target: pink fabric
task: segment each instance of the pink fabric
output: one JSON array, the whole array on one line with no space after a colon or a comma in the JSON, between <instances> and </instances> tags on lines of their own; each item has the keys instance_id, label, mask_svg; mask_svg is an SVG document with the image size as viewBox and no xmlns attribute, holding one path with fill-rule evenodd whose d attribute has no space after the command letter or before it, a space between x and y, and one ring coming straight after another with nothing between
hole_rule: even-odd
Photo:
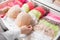
<instances>
[{"instance_id":1,"label":"pink fabric","mask_svg":"<svg viewBox=\"0 0 60 40\"><path fill-rule=\"evenodd\" d=\"M51 19L58 20L60 23L60 16L57 15L51 12L46 16L51 18L53 18Z\"/></svg>"},{"instance_id":2,"label":"pink fabric","mask_svg":"<svg viewBox=\"0 0 60 40\"><path fill-rule=\"evenodd\" d=\"M18 0L23 3L23 4L27 2L27 0Z\"/></svg>"},{"instance_id":3,"label":"pink fabric","mask_svg":"<svg viewBox=\"0 0 60 40\"><path fill-rule=\"evenodd\" d=\"M4 8L5 7L11 7L15 5L19 5L21 8L22 6L26 1L27 0L9 0L1 4L0 5L0 9ZM2 17L3 18L5 14L0 14L0 19Z\"/></svg>"},{"instance_id":4,"label":"pink fabric","mask_svg":"<svg viewBox=\"0 0 60 40\"><path fill-rule=\"evenodd\" d=\"M27 3L31 11L35 6L33 2L29 2Z\"/></svg>"},{"instance_id":5,"label":"pink fabric","mask_svg":"<svg viewBox=\"0 0 60 40\"><path fill-rule=\"evenodd\" d=\"M46 10L44 10L44 8L40 6L39 6L34 9L40 12L41 12L42 15L39 17L42 18L43 16L44 15L46 14Z\"/></svg>"},{"instance_id":6,"label":"pink fabric","mask_svg":"<svg viewBox=\"0 0 60 40\"><path fill-rule=\"evenodd\" d=\"M15 5L19 5L20 7L27 1L25 0L11 0L13 1L9 0L1 4L0 5L0 9L6 7L6 6L10 6L11 7Z\"/></svg>"},{"instance_id":7,"label":"pink fabric","mask_svg":"<svg viewBox=\"0 0 60 40\"><path fill-rule=\"evenodd\" d=\"M43 7L39 6L35 8L37 10L42 13L43 16L46 12Z\"/></svg>"},{"instance_id":8,"label":"pink fabric","mask_svg":"<svg viewBox=\"0 0 60 40\"><path fill-rule=\"evenodd\" d=\"M9 4L7 5L11 7L15 5L19 5L21 7L23 5L20 1L16 0L13 1L8 3Z\"/></svg>"}]
</instances>

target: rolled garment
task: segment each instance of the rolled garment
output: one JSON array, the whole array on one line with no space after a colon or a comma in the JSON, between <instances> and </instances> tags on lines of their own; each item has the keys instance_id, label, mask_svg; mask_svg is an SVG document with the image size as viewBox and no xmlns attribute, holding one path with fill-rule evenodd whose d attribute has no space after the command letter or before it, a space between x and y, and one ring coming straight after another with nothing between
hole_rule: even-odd
<instances>
[{"instance_id":1,"label":"rolled garment","mask_svg":"<svg viewBox=\"0 0 60 40\"><path fill-rule=\"evenodd\" d=\"M48 36L51 38L54 39L55 37L57 37L58 34L60 29L60 16L57 15L51 12L45 17L42 20L40 20L39 24L40 26L38 28L36 28L38 30L39 29L40 31L42 30L42 31L44 31L44 34ZM40 29L39 28L40 28Z\"/></svg>"},{"instance_id":2,"label":"rolled garment","mask_svg":"<svg viewBox=\"0 0 60 40\"><path fill-rule=\"evenodd\" d=\"M10 18L15 19L17 16L21 11L19 5L14 5L16 6L11 7L6 14L6 16Z\"/></svg>"},{"instance_id":3,"label":"rolled garment","mask_svg":"<svg viewBox=\"0 0 60 40\"><path fill-rule=\"evenodd\" d=\"M29 2L25 3L22 7L22 11L27 12L27 13L31 10L35 8L35 4L32 2Z\"/></svg>"},{"instance_id":4,"label":"rolled garment","mask_svg":"<svg viewBox=\"0 0 60 40\"><path fill-rule=\"evenodd\" d=\"M20 13L17 17L15 21L16 25L20 27L26 25L28 25L26 26L30 25L32 19L30 15L26 13L22 12L23 13Z\"/></svg>"}]
</instances>

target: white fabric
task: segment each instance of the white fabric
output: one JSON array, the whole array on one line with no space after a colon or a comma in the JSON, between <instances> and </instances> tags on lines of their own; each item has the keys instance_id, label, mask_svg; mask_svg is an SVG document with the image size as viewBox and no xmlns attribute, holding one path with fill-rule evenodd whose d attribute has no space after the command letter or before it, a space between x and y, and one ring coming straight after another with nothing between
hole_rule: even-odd
<instances>
[{"instance_id":1,"label":"white fabric","mask_svg":"<svg viewBox=\"0 0 60 40\"><path fill-rule=\"evenodd\" d=\"M9 30L10 31L7 31L3 33L2 33L6 38L8 40L14 40L16 38L21 39L19 38L23 38L27 35L23 34L21 34L21 29L18 27L17 26L14 21L13 19L7 18L3 20L3 21L5 25Z\"/></svg>"},{"instance_id":2,"label":"white fabric","mask_svg":"<svg viewBox=\"0 0 60 40\"><path fill-rule=\"evenodd\" d=\"M37 31L36 31L31 34L32 36L31 35L31 40L51 40L51 37L48 36L41 32Z\"/></svg>"},{"instance_id":3,"label":"white fabric","mask_svg":"<svg viewBox=\"0 0 60 40\"><path fill-rule=\"evenodd\" d=\"M2 33L6 38L8 40L14 40L16 38L20 38L25 37L25 34L21 34L21 30L19 29L14 29L10 30L6 32Z\"/></svg>"},{"instance_id":4,"label":"white fabric","mask_svg":"<svg viewBox=\"0 0 60 40\"><path fill-rule=\"evenodd\" d=\"M4 33L2 33L7 39L8 40L13 40L19 36L20 34L20 30L16 29L12 30L10 30Z\"/></svg>"}]
</instances>

